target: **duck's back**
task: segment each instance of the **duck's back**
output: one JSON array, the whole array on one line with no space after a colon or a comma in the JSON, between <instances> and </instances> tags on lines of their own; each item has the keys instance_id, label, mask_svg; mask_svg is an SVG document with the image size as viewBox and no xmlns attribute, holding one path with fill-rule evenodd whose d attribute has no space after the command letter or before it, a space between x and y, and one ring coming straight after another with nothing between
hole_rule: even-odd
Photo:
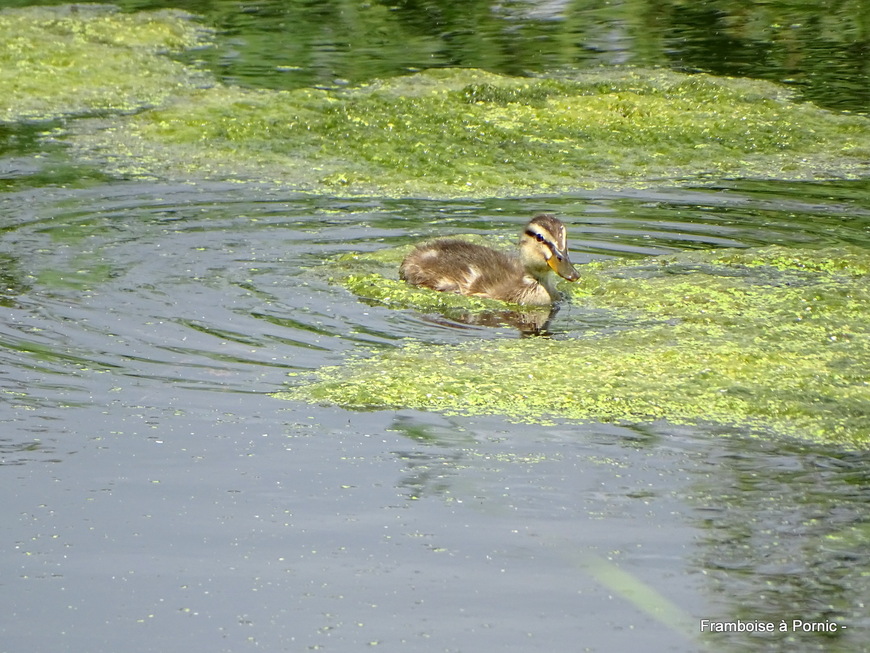
<instances>
[{"instance_id":1,"label":"duck's back","mask_svg":"<svg viewBox=\"0 0 870 653\"><path fill-rule=\"evenodd\" d=\"M418 246L405 258L400 267L400 277L414 285L426 287L440 291L482 296L511 301L518 285L525 285L523 268L516 258L493 249L459 240L435 240Z\"/></svg>"}]
</instances>

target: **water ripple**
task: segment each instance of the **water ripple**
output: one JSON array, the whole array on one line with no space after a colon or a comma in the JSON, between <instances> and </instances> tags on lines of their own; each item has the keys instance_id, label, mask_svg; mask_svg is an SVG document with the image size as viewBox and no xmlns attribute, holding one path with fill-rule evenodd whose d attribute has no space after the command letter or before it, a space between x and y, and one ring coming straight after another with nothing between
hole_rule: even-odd
<instances>
[{"instance_id":1,"label":"water ripple","mask_svg":"<svg viewBox=\"0 0 870 653\"><path fill-rule=\"evenodd\" d=\"M329 282L329 258L350 251L370 251L437 235L471 232L512 239L527 217L538 211L555 211L568 223L573 256L580 264L600 258L653 256L688 249L793 244L867 243L870 237L870 210L858 184L744 185L690 190L607 192L572 197L446 202L311 198L248 185L159 186L131 183L80 189L25 190L0 196L3 219L0 256L4 262L0 330L7 394L46 384L60 374L84 402L94 393L81 378L96 374L158 379L173 385L236 392L272 392L288 373L338 363L349 351L397 346L406 336L441 343L488 337L517 337L512 330L460 324L443 318L366 304ZM573 321L597 320L566 307L552 326L557 333L571 333Z\"/></svg>"}]
</instances>

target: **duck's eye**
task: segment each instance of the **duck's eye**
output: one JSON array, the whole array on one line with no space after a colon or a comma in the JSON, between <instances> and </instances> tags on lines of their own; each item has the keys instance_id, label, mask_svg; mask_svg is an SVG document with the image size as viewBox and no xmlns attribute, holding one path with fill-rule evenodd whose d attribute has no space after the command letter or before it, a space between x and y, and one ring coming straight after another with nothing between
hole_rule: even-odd
<instances>
[{"instance_id":1,"label":"duck's eye","mask_svg":"<svg viewBox=\"0 0 870 653\"><path fill-rule=\"evenodd\" d=\"M546 242L546 237L542 234L529 229L525 232L528 236L533 237L539 242Z\"/></svg>"}]
</instances>

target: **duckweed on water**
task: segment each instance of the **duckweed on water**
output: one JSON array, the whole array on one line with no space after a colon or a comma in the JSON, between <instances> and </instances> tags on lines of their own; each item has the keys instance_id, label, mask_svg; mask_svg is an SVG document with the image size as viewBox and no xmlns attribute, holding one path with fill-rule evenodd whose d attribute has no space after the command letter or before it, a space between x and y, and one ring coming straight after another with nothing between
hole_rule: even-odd
<instances>
[{"instance_id":1,"label":"duckweed on water","mask_svg":"<svg viewBox=\"0 0 870 653\"><path fill-rule=\"evenodd\" d=\"M783 179L859 177L870 173L870 119L836 114L807 103L790 102L781 88L765 82L645 70L613 70L538 78L517 78L475 70L438 69L346 90L261 91L218 86L180 96L172 105L95 126L72 139L83 156L100 161L120 174L146 174L162 177L251 178L315 192L436 197L559 193L589 186L646 184L731 176Z\"/></svg>"},{"instance_id":2,"label":"duckweed on water","mask_svg":"<svg viewBox=\"0 0 870 653\"><path fill-rule=\"evenodd\" d=\"M33 7L0 11L0 122L49 120L60 116L110 111L127 112L159 104L171 95L190 88L195 81L203 79L189 68L160 54L193 48L203 43L207 32L182 12L166 11L123 14L113 7L104 5L70 5L61 7Z\"/></svg>"},{"instance_id":3,"label":"duckweed on water","mask_svg":"<svg viewBox=\"0 0 870 653\"><path fill-rule=\"evenodd\" d=\"M61 116L94 113L140 113L74 123L68 136L74 152L116 174L177 179L254 179L318 193L432 197L549 194L596 186L646 185L729 177L776 179L857 178L870 173L870 120L861 116L836 114L807 103L793 103L782 88L766 82L659 71L610 69L596 72L568 72L535 78L510 77L477 70L438 69L349 89L249 90L221 85L163 54L202 45L206 31L177 11L122 13L102 5L71 5L67 7L11 9L0 12L0 121L45 120Z\"/></svg>"},{"instance_id":4,"label":"duckweed on water","mask_svg":"<svg viewBox=\"0 0 870 653\"><path fill-rule=\"evenodd\" d=\"M773 247L753 250L697 252L632 262L608 262L585 266L580 284L572 286L574 303L647 318L634 327L617 333L589 332L585 337L567 340L535 339L483 341L443 347L411 342L397 350L351 361L347 366L321 369L308 385L298 385L279 397L333 403L356 409L404 407L467 414L502 414L519 421L544 422L556 418L621 422L663 419L675 422L709 421L746 426L760 433L772 431L858 449L870 447L870 255L859 249L799 250Z\"/></svg>"}]
</instances>

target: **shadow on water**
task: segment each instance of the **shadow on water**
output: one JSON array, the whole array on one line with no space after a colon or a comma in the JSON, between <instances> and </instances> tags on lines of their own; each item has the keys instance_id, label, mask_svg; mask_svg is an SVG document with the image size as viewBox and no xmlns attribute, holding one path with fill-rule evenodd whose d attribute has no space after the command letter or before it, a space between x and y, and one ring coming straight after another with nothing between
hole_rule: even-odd
<instances>
[{"instance_id":1,"label":"shadow on water","mask_svg":"<svg viewBox=\"0 0 870 653\"><path fill-rule=\"evenodd\" d=\"M854 610L867 590L866 580L858 580L856 570L867 569L868 530L865 507L868 495L867 456L776 445L743 442L720 448L706 461L711 470L692 484L693 504L697 506L696 523L702 533L692 564L710 577L708 590L715 604L720 605L736 619L774 623L778 632L784 621L791 636L783 638L799 648L808 647L808 640L820 650L847 650L858 643L852 638L870 627L870 619ZM769 633L746 633L735 639L747 650L781 650L783 641L772 642ZM733 632L713 639L719 645L735 645Z\"/></svg>"}]
</instances>

